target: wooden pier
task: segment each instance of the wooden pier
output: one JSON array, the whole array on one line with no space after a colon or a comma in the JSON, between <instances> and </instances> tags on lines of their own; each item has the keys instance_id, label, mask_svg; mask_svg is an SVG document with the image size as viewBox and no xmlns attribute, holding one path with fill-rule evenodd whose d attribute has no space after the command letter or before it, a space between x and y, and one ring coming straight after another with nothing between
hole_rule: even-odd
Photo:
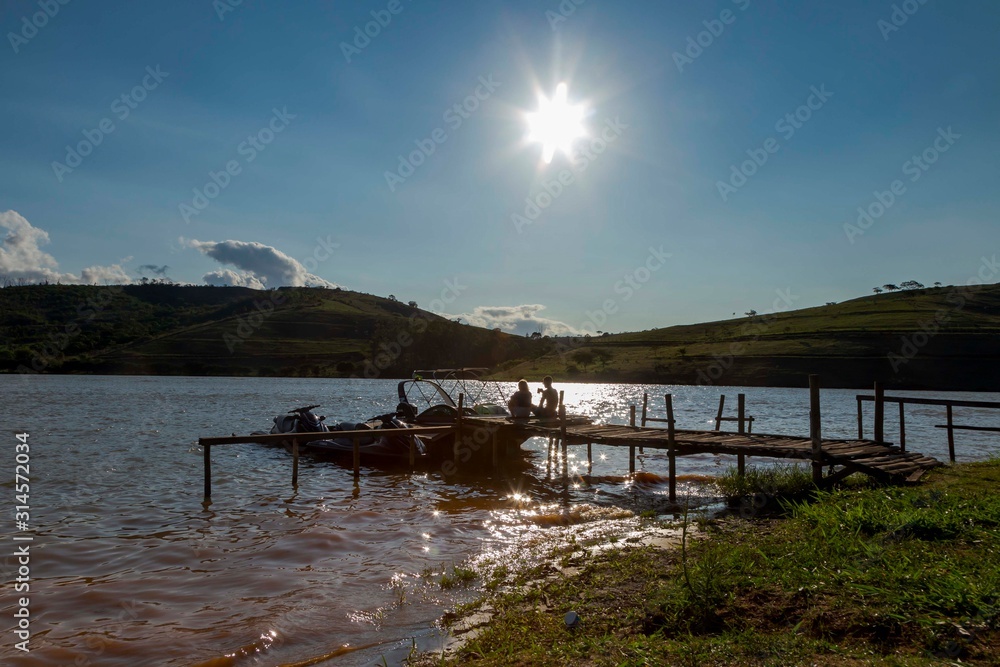
<instances>
[{"instance_id":1,"label":"wooden pier","mask_svg":"<svg viewBox=\"0 0 1000 667\"><path fill-rule=\"evenodd\" d=\"M914 483L927 471L943 464L935 459L882 440L885 396L877 384L875 393L876 411L876 439L826 439L821 434L819 378L810 375L810 432L808 436L749 433L754 418L746 415L744 395L739 396L737 417L723 417L724 397L715 418L716 430L676 429L671 394L665 395L666 419L648 417L648 396L644 397L640 426L636 424L636 407L630 406L629 425L593 424L585 416L567 417L560 392L559 417L550 419L513 419L508 417L459 415L454 424L380 432L423 436L428 444L445 438L451 443L446 450L437 450L447 458L441 469L447 476L461 468L497 472L504 460L520 452L520 444L533 437L548 437L550 464L553 451L562 450L563 475L567 475L567 451L570 446L587 446L588 470L593 468L592 445L629 448L629 473L635 473L636 449L665 450L669 460L669 498L676 501L676 458L699 454L732 455L737 457L739 474L744 473L746 457L793 459L811 463L814 483L819 487L828 486L853 473L861 473L886 483ZM297 483L299 444L331 437L329 433L290 434L201 438L205 461L205 497L211 497L211 448L218 445L253 442L289 442L293 452L293 484ZM371 431L340 432L336 436L354 439L354 475L358 477L360 466L358 438L371 435ZM725 420L737 422L737 432L724 432L718 429ZM411 446L410 467L415 466L414 453ZM647 423L665 423L666 427L651 427ZM459 407L464 403L460 394Z\"/></svg>"}]
</instances>

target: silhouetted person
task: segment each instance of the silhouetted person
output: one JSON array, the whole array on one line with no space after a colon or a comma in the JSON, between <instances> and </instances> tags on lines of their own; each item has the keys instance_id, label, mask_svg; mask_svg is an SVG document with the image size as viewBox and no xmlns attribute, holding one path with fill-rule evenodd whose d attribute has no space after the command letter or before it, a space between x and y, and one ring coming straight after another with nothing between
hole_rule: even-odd
<instances>
[{"instance_id":1,"label":"silhouetted person","mask_svg":"<svg viewBox=\"0 0 1000 667\"><path fill-rule=\"evenodd\" d=\"M508 408L513 418L522 418L531 417L533 410L533 398L526 381L522 379L518 383L518 389L510 398L508 402Z\"/></svg>"},{"instance_id":2,"label":"silhouetted person","mask_svg":"<svg viewBox=\"0 0 1000 667\"><path fill-rule=\"evenodd\" d=\"M539 417L546 417L553 418L558 416L559 395L557 390L552 387L552 380L551 376L544 376L543 381L544 389L540 389L541 396L539 406L533 410L534 414Z\"/></svg>"}]
</instances>

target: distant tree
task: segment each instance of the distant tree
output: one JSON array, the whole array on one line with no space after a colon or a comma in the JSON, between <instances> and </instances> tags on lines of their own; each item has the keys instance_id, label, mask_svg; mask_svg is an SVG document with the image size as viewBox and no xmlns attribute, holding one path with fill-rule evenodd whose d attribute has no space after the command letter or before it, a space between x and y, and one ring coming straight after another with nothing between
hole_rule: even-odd
<instances>
[{"instance_id":1,"label":"distant tree","mask_svg":"<svg viewBox=\"0 0 1000 667\"><path fill-rule=\"evenodd\" d=\"M899 287L894 284L887 284L882 286L884 290L889 292L898 291Z\"/></svg>"},{"instance_id":2,"label":"distant tree","mask_svg":"<svg viewBox=\"0 0 1000 667\"><path fill-rule=\"evenodd\" d=\"M752 309L744 313L746 316L752 319L753 318L758 314L756 310Z\"/></svg>"},{"instance_id":3,"label":"distant tree","mask_svg":"<svg viewBox=\"0 0 1000 667\"><path fill-rule=\"evenodd\" d=\"M418 308L418 303L414 300L410 300L407 305L411 307L412 308Z\"/></svg>"},{"instance_id":4,"label":"distant tree","mask_svg":"<svg viewBox=\"0 0 1000 667\"><path fill-rule=\"evenodd\" d=\"M934 285L934 287L941 287L942 285L942 283L940 282L936 282L932 285Z\"/></svg>"},{"instance_id":5,"label":"distant tree","mask_svg":"<svg viewBox=\"0 0 1000 667\"><path fill-rule=\"evenodd\" d=\"M607 364L613 357L613 353L608 350L599 348L593 351L593 353L596 360L600 364L602 368L606 368Z\"/></svg>"},{"instance_id":6,"label":"distant tree","mask_svg":"<svg viewBox=\"0 0 1000 667\"><path fill-rule=\"evenodd\" d=\"M585 349L576 351L572 356L572 360L583 366L584 370L586 370L587 366L593 363L596 357L593 351Z\"/></svg>"},{"instance_id":7,"label":"distant tree","mask_svg":"<svg viewBox=\"0 0 1000 667\"><path fill-rule=\"evenodd\" d=\"M543 337L540 331L535 331L530 334L530 338L533 340L537 340Z\"/></svg>"},{"instance_id":8,"label":"distant tree","mask_svg":"<svg viewBox=\"0 0 1000 667\"><path fill-rule=\"evenodd\" d=\"M872 289L875 294L879 294L883 293L883 289L879 287L876 287Z\"/></svg>"},{"instance_id":9,"label":"distant tree","mask_svg":"<svg viewBox=\"0 0 1000 667\"><path fill-rule=\"evenodd\" d=\"M386 298L391 301L398 301L398 300L395 295L391 294Z\"/></svg>"},{"instance_id":10,"label":"distant tree","mask_svg":"<svg viewBox=\"0 0 1000 667\"><path fill-rule=\"evenodd\" d=\"M825 306L832 306L837 304L837 302L826 302Z\"/></svg>"}]
</instances>

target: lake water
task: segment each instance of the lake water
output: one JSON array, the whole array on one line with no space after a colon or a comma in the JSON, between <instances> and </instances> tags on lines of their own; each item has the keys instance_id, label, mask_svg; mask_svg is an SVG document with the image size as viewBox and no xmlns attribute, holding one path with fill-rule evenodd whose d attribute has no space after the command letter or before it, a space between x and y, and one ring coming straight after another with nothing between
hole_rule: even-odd
<instances>
[{"instance_id":1,"label":"lake water","mask_svg":"<svg viewBox=\"0 0 1000 667\"><path fill-rule=\"evenodd\" d=\"M498 553L530 560L531 548L574 522L604 534L626 534L639 528L632 511L666 508L664 483L632 484L627 478L627 450L595 447L594 478L574 477L571 487L546 476L545 443L536 439L524 444L526 473L506 478L448 480L438 473L392 474L364 468L357 485L349 468L303 459L297 490L290 485L291 460L284 450L251 444L213 448L213 502L202 503L202 459L197 437L267 430L274 415L304 404L320 403L330 419L360 420L396 407L395 381L234 378L0 376L7 472L3 486L9 507L2 524L3 634L0 662L6 665L216 665L223 666L300 664L328 655L332 665L400 664L414 644L427 649L438 641L433 625L444 611L475 594L475 589L441 589L441 573ZM663 417L663 394L672 392L679 428L710 428L721 392L727 394L727 415L735 415L737 391L745 392L755 432L808 434L808 393L801 389L565 384L567 410L587 413L598 421L627 424L629 403L641 404L643 391L651 394L651 416ZM942 407L907 406L907 448L947 460ZM679 494L704 507L718 501L707 479L734 463L731 458L707 456L678 459ZM829 437L857 436L855 390L823 391L823 431ZM15 432L30 433L30 520L28 531L18 531L14 522ZM957 432L959 461L982 459L1000 452L1000 438L983 433ZM20 595L30 596L30 654L16 650L13 618ZM30 594L14 594L18 563L9 553L30 544ZM1000 426L1000 412L958 408L956 423ZM1000 401L1000 394L889 392L894 395ZM666 474L666 455L654 453L639 460L643 470ZM896 438L896 407L887 408L887 440ZM570 463L578 467L585 450L573 448ZM871 437L871 403L866 404L866 430Z\"/></svg>"}]
</instances>

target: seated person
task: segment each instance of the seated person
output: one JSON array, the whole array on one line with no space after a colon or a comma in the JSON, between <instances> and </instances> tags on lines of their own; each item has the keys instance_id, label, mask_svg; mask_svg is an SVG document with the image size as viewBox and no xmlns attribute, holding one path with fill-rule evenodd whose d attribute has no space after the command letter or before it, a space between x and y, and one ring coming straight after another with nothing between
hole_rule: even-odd
<instances>
[{"instance_id":1,"label":"seated person","mask_svg":"<svg viewBox=\"0 0 1000 667\"><path fill-rule=\"evenodd\" d=\"M552 380L551 376L544 376L543 381L544 389L540 389L541 396L539 406L533 409L533 413L538 417L553 418L558 417L558 410L559 400L558 391L552 387Z\"/></svg>"},{"instance_id":2,"label":"seated person","mask_svg":"<svg viewBox=\"0 0 1000 667\"><path fill-rule=\"evenodd\" d=\"M525 418L531 416L533 409L532 395L526 381L522 379L518 383L518 390L511 397L508 402L508 408L513 418Z\"/></svg>"}]
</instances>

